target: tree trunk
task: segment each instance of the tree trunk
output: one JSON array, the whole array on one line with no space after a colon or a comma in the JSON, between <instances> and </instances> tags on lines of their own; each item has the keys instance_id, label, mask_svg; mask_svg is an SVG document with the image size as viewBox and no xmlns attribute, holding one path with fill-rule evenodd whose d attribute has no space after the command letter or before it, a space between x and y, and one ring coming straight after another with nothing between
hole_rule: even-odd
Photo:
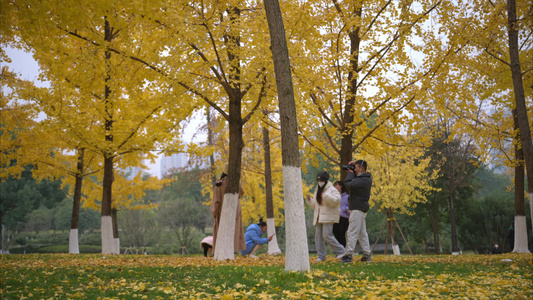
<instances>
[{"instance_id":1,"label":"tree trunk","mask_svg":"<svg viewBox=\"0 0 533 300\"><path fill-rule=\"evenodd\" d=\"M116 207L112 208L112 217L113 237L113 244L114 250L113 254L120 254L120 242L119 238L118 221L118 212Z\"/></svg>"},{"instance_id":2,"label":"tree trunk","mask_svg":"<svg viewBox=\"0 0 533 300\"><path fill-rule=\"evenodd\" d=\"M527 110L523 85L521 67L519 58L518 43L518 31L516 9L516 0L508 0L508 25L509 45L511 64L511 69L515 96L517 120L520 133L520 139L524 155L527 173L529 202L530 204L530 211L532 219L532 230L533 228L533 145L529 123L529 119L527 114Z\"/></svg>"},{"instance_id":3,"label":"tree trunk","mask_svg":"<svg viewBox=\"0 0 533 300\"><path fill-rule=\"evenodd\" d=\"M358 65L358 60L360 44L360 37L359 35L360 27L358 26L351 30L349 34L350 42L350 67L348 75L348 84L349 90L347 95L344 109L342 129L340 156L341 165L347 165L352 159L352 152L356 149L352 149L352 141L355 129L353 128L355 104L356 105ZM340 168L340 172L341 176L340 180L344 182L347 173ZM355 9L355 15L360 18L362 13L361 7Z\"/></svg>"},{"instance_id":4,"label":"tree trunk","mask_svg":"<svg viewBox=\"0 0 533 300\"><path fill-rule=\"evenodd\" d=\"M113 254L114 252L113 230L112 223L112 219L111 212L112 214L111 203L113 175L113 157L104 158L104 168L103 187L103 191L101 213L101 227L102 249L102 254Z\"/></svg>"},{"instance_id":5,"label":"tree trunk","mask_svg":"<svg viewBox=\"0 0 533 300\"><path fill-rule=\"evenodd\" d=\"M78 239L79 235L78 231L79 225L79 215L81 200L81 196L83 177L84 151L86 150L83 148L78 150L77 172L75 178L75 184L73 200L73 205L71 219L71 225L69 241L69 253L74 254L79 254L79 243Z\"/></svg>"},{"instance_id":6,"label":"tree trunk","mask_svg":"<svg viewBox=\"0 0 533 300\"><path fill-rule=\"evenodd\" d=\"M275 224L273 203L272 182L271 160L270 151L270 143L269 132L267 128L263 126L263 144L264 150L265 172L265 183L266 205L267 227L267 235L270 236L275 235L272 239L268 244L268 254L273 255L282 254L278 244L276 233Z\"/></svg>"},{"instance_id":7,"label":"tree trunk","mask_svg":"<svg viewBox=\"0 0 533 300\"><path fill-rule=\"evenodd\" d=\"M101 212L101 227L102 249L102 254L114 254L114 247L112 221L111 212L112 214L112 195L113 171L113 161L114 159L112 153L104 153L104 162L103 189ZM111 147L113 140L112 129L113 125L112 116L112 103L109 98L110 98L111 92L109 84L110 78L109 61L111 57L111 52L107 51L105 53L105 57L107 72L105 80L104 92L105 110L105 143ZM110 25L106 17L105 24L105 39L108 43L112 40L112 35Z\"/></svg>"},{"instance_id":8,"label":"tree trunk","mask_svg":"<svg viewBox=\"0 0 533 300\"><path fill-rule=\"evenodd\" d=\"M3 212L0 211L0 221L1 231L0 248L0 254L4 254L4 241L5 231L5 227L3 223Z\"/></svg>"},{"instance_id":9,"label":"tree trunk","mask_svg":"<svg viewBox=\"0 0 533 300\"><path fill-rule=\"evenodd\" d=\"M211 115L211 111L210 107L207 107L207 113L206 111L207 117L207 122L208 140L208 144L210 147L214 147L213 136L212 124ZM215 168L215 160L214 153L209 156L211 174L212 174L211 186L214 186L216 181Z\"/></svg>"},{"instance_id":10,"label":"tree trunk","mask_svg":"<svg viewBox=\"0 0 533 300\"><path fill-rule=\"evenodd\" d=\"M306 228L305 220L301 174L299 152L297 119L289 57L283 21L279 4L277 0L264 0L266 14L271 40L271 49L273 58L278 97L281 127L283 175L286 227L286 254L285 271L306 271L310 270Z\"/></svg>"},{"instance_id":11,"label":"tree trunk","mask_svg":"<svg viewBox=\"0 0 533 300\"><path fill-rule=\"evenodd\" d=\"M456 255L459 254L459 249L457 235L456 221L455 212L454 201L455 203L455 192L456 191L452 190L449 195L449 200L450 218L451 232L452 250L452 254Z\"/></svg>"},{"instance_id":12,"label":"tree trunk","mask_svg":"<svg viewBox=\"0 0 533 300\"><path fill-rule=\"evenodd\" d=\"M430 219L433 236L435 250L435 254L440 254L440 246L439 225L439 219L437 215L439 213L435 212L432 212L431 206L432 205L428 206L428 214Z\"/></svg>"},{"instance_id":13,"label":"tree trunk","mask_svg":"<svg viewBox=\"0 0 533 300\"><path fill-rule=\"evenodd\" d=\"M524 253L530 253L528 249L527 227L525 214L524 193L525 190L524 185L524 164L523 166L524 155L523 150L518 143L521 134L519 130L517 130L517 136L515 136L516 141L515 146L515 212L515 221L514 246L512 250L513 252ZM518 129L518 122L517 109L512 109L515 125L515 129Z\"/></svg>"},{"instance_id":14,"label":"tree trunk","mask_svg":"<svg viewBox=\"0 0 533 300\"><path fill-rule=\"evenodd\" d=\"M426 254L430 254L430 252L428 242L426 236L424 236L423 239L425 248Z\"/></svg>"},{"instance_id":15,"label":"tree trunk","mask_svg":"<svg viewBox=\"0 0 533 300\"><path fill-rule=\"evenodd\" d=\"M228 59L232 61L230 74L229 113L229 147L228 170L228 177L222 206L220 223L218 228L214 259L219 260L234 259L234 253L240 249L234 249L236 215L239 196L239 188L241 165L242 149L244 145L242 134L242 129L243 123L241 115L241 103L242 95L240 85L240 67L238 53L238 49L240 46L240 40L239 36L227 35L228 51ZM240 15L240 10L234 7L229 10L229 18L237 22ZM242 222L242 219L237 221Z\"/></svg>"},{"instance_id":16,"label":"tree trunk","mask_svg":"<svg viewBox=\"0 0 533 300\"><path fill-rule=\"evenodd\" d=\"M399 245L397 242L396 229L395 225L394 220L393 210L389 208L387 210L386 208L387 220L388 224L390 233L391 243L394 255L399 255L401 254L400 250Z\"/></svg>"}]
</instances>

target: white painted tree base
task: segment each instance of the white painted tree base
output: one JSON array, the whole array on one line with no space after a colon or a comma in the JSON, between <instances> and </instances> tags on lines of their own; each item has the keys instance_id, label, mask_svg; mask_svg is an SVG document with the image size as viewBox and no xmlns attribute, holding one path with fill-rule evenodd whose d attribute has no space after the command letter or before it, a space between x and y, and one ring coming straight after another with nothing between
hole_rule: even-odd
<instances>
[{"instance_id":1,"label":"white painted tree base","mask_svg":"<svg viewBox=\"0 0 533 300\"><path fill-rule=\"evenodd\" d=\"M112 217L110 216L101 216L101 230L102 254L115 254L115 245L113 236L112 221Z\"/></svg>"},{"instance_id":2,"label":"white painted tree base","mask_svg":"<svg viewBox=\"0 0 533 300\"><path fill-rule=\"evenodd\" d=\"M120 254L120 240L121 239L117 238L112 239L114 240L114 253L112 254Z\"/></svg>"},{"instance_id":3,"label":"white painted tree base","mask_svg":"<svg viewBox=\"0 0 533 300\"><path fill-rule=\"evenodd\" d=\"M392 245L392 247L394 255L401 255L400 249L399 245Z\"/></svg>"},{"instance_id":4,"label":"white painted tree base","mask_svg":"<svg viewBox=\"0 0 533 300\"><path fill-rule=\"evenodd\" d=\"M220 223L218 228L217 237L215 248L214 259L219 261L228 259L233 260L235 257L234 253L235 251L234 247L235 225L236 214L237 210L238 198L238 194L229 194L224 194L224 199L221 211L221 216Z\"/></svg>"},{"instance_id":5,"label":"white painted tree base","mask_svg":"<svg viewBox=\"0 0 533 300\"><path fill-rule=\"evenodd\" d=\"M514 248L512 252L521 253L530 253L529 249L528 248L528 243L527 230L526 217L524 216L515 216L515 231Z\"/></svg>"},{"instance_id":6,"label":"white painted tree base","mask_svg":"<svg viewBox=\"0 0 533 300\"><path fill-rule=\"evenodd\" d=\"M310 270L309 256L305 221L303 193L301 175L301 168L292 166L283 166L284 201L285 209L286 231L286 252L285 271L305 272Z\"/></svg>"},{"instance_id":7,"label":"white painted tree base","mask_svg":"<svg viewBox=\"0 0 533 300\"><path fill-rule=\"evenodd\" d=\"M79 248L78 233L78 229L72 229L70 230L69 243L69 253L72 254L79 254Z\"/></svg>"},{"instance_id":8,"label":"white painted tree base","mask_svg":"<svg viewBox=\"0 0 533 300\"><path fill-rule=\"evenodd\" d=\"M277 255L281 254L281 251L278 244L277 237L277 233L268 244L268 254L271 255ZM275 226L275 222L274 218L268 218L267 221L267 236L269 237L276 233Z\"/></svg>"}]
</instances>

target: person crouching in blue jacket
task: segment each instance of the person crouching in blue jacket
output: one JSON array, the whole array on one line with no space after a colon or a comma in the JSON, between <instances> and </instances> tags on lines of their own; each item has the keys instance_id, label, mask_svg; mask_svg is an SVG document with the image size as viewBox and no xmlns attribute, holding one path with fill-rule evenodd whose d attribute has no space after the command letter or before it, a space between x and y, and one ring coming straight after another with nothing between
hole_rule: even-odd
<instances>
[{"instance_id":1,"label":"person crouching in blue jacket","mask_svg":"<svg viewBox=\"0 0 533 300\"><path fill-rule=\"evenodd\" d=\"M241 250L241 254L244 256L248 255L249 257L256 258L254 254L263 244L267 244L270 240L271 241L274 235L267 238L262 238L262 233L266 231L267 227L266 221L265 223L261 217L257 224L252 224L247 227L245 235L246 248L245 250Z\"/></svg>"}]
</instances>

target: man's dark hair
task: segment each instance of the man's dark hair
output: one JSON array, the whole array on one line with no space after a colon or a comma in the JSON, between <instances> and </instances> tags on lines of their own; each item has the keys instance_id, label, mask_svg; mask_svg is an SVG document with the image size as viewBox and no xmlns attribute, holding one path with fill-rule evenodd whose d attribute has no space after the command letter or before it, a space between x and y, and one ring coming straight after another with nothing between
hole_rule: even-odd
<instances>
[{"instance_id":1,"label":"man's dark hair","mask_svg":"<svg viewBox=\"0 0 533 300\"><path fill-rule=\"evenodd\" d=\"M354 165L358 165L360 166L366 171L368 166L366 161L364 160L356 160L358 161L354 162Z\"/></svg>"},{"instance_id":2,"label":"man's dark hair","mask_svg":"<svg viewBox=\"0 0 533 300\"><path fill-rule=\"evenodd\" d=\"M263 218L260 218L258 223L257 224L261 227L267 226L267 223L263 221Z\"/></svg>"}]
</instances>

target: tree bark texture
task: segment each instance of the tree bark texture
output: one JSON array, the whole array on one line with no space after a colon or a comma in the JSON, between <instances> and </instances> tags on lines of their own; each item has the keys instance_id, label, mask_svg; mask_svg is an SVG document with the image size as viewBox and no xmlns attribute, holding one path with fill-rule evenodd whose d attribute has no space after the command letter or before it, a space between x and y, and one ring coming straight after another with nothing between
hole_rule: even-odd
<instances>
[{"instance_id":1,"label":"tree bark texture","mask_svg":"<svg viewBox=\"0 0 533 300\"><path fill-rule=\"evenodd\" d=\"M113 254L120 254L120 243L118 225L118 212L117 208L113 207L112 210L112 221L113 237L113 241L114 249Z\"/></svg>"},{"instance_id":2,"label":"tree bark texture","mask_svg":"<svg viewBox=\"0 0 533 300\"><path fill-rule=\"evenodd\" d=\"M527 111L524 88L523 85L521 67L519 58L518 33L516 6L516 0L508 0L508 24L509 46L513 84L515 96L517 120L520 133L520 139L523 151L526 166L529 198L531 215L533 217L533 144ZM532 220L532 230L533 228L533 219Z\"/></svg>"},{"instance_id":3,"label":"tree bark texture","mask_svg":"<svg viewBox=\"0 0 533 300\"><path fill-rule=\"evenodd\" d=\"M275 227L274 210L273 204L272 181L271 159L270 150L270 143L269 132L267 128L263 126L263 140L265 171L265 185L266 205L267 227L267 235L270 236L275 235L272 239L268 244L268 254L273 255L281 254L277 240L276 231Z\"/></svg>"},{"instance_id":4,"label":"tree bark texture","mask_svg":"<svg viewBox=\"0 0 533 300\"><path fill-rule=\"evenodd\" d=\"M525 178L524 171L524 154L523 149L519 144L521 132L518 129L515 138L515 204L515 222L514 229L515 227L514 245L512 251L520 253L529 253L528 247L527 228L525 213L525 189L524 182ZM515 129L519 128L518 122L517 109L512 109Z\"/></svg>"},{"instance_id":5,"label":"tree bark texture","mask_svg":"<svg viewBox=\"0 0 533 300\"><path fill-rule=\"evenodd\" d=\"M390 232L390 238L393 251L394 255L400 255L400 250L397 237L396 230L396 226L392 209L388 208L386 211L388 227L388 231Z\"/></svg>"},{"instance_id":6,"label":"tree bark texture","mask_svg":"<svg viewBox=\"0 0 533 300\"><path fill-rule=\"evenodd\" d=\"M449 195L449 208L451 231L452 250L452 254L459 254L459 250L457 234L457 230L455 212L455 194L454 190L452 190Z\"/></svg>"},{"instance_id":7,"label":"tree bark texture","mask_svg":"<svg viewBox=\"0 0 533 300\"><path fill-rule=\"evenodd\" d=\"M83 179L83 175L84 153L85 149L78 149L77 171L75 177L75 184L73 200L73 205L71 217L71 233L69 239L69 253L74 254L79 254L78 230L79 226L79 215L81 203L81 195Z\"/></svg>"},{"instance_id":8,"label":"tree bark texture","mask_svg":"<svg viewBox=\"0 0 533 300\"><path fill-rule=\"evenodd\" d=\"M285 271L308 271L310 267L304 209L299 153L298 133L295 103L289 57L284 26L278 0L265 0L264 3L271 40L271 49L273 57L279 105L281 128L284 193L286 228L286 245L287 249L285 267Z\"/></svg>"},{"instance_id":9,"label":"tree bark texture","mask_svg":"<svg viewBox=\"0 0 533 300\"><path fill-rule=\"evenodd\" d=\"M244 144L242 136L242 131L243 121L241 115L241 105L242 95L240 83L240 61L238 56L240 44L240 37L228 33L226 42L228 49L228 58L231 62L228 91L229 101L229 146L228 169L228 177L224 197L224 201L222 207L220 223L218 228L217 239L214 256L216 260L234 259L234 253L239 249L234 249L235 226L239 194L242 151ZM230 19L237 21L240 17L240 10L235 7L228 9Z\"/></svg>"},{"instance_id":10,"label":"tree bark texture","mask_svg":"<svg viewBox=\"0 0 533 300\"><path fill-rule=\"evenodd\" d=\"M359 35L360 29L359 25L351 30L349 34L350 44L350 66L348 76L348 87L349 91L347 95L343 115L343 124L341 140L340 159L341 165L347 165L352 159L352 152L356 149L352 149L352 143L355 129L354 126L354 114L356 110L356 103L358 71L359 63L358 65L360 42L360 37ZM347 174L340 165L340 180L344 181ZM354 12L357 17L361 17L362 12L360 7L356 7Z\"/></svg>"},{"instance_id":11,"label":"tree bark texture","mask_svg":"<svg viewBox=\"0 0 533 300\"><path fill-rule=\"evenodd\" d=\"M267 218L274 218L273 202L272 183L271 159L270 152L270 145L269 132L267 128L263 126L263 138L264 158L265 170L264 168L265 176L265 184L266 206L266 214Z\"/></svg>"},{"instance_id":12,"label":"tree bark texture","mask_svg":"<svg viewBox=\"0 0 533 300\"><path fill-rule=\"evenodd\" d=\"M433 239L435 250L435 254L440 254L440 246L439 225L439 219L438 212L433 210L430 205L429 207L428 205L428 215L430 220L432 232L433 234ZM437 195L433 194L434 201L436 201L435 197ZM439 208L435 208L436 211Z\"/></svg>"},{"instance_id":13,"label":"tree bark texture","mask_svg":"<svg viewBox=\"0 0 533 300\"><path fill-rule=\"evenodd\" d=\"M104 161L103 190L101 212L102 222L101 226L102 248L102 254L114 254L114 245L111 219L112 199L113 167L113 162L114 158L112 153L104 153ZM112 129L113 125L112 112L112 101L110 101L111 92L109 84L110 78L110 64L111 52L105 50L105 56L106 74L104 90L105 114L105 119L104 123L105 129L105 143L110 145L113 141ZM105 40L110 43L112 39L112 30L106 17L104 26L105 34Z\"/></svg>"}]
</instances>

